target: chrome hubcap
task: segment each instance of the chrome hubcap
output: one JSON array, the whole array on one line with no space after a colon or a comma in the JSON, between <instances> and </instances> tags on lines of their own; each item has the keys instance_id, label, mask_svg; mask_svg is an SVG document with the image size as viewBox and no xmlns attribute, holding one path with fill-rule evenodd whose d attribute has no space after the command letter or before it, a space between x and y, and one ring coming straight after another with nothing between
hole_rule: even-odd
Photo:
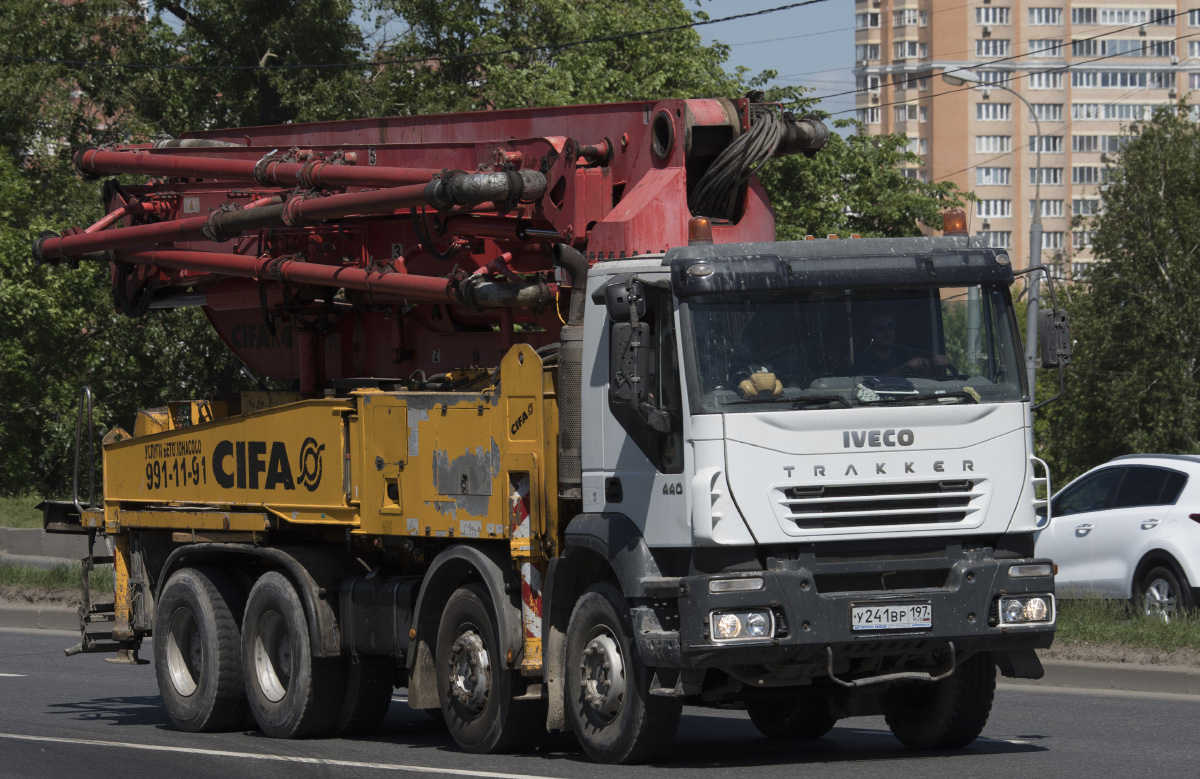
<instances>
[{"instance_id":1,"label":"chrome hubcap","mask_svg":"<svg viewBox=\"0 0 1200 779\"><path fill-rule=\"evenodd\" d=\"M1176 609L1176 595L1170 583L1165 579L1157 578L1147 586L1143 600L1144 613L1148 616L1155 617L1165 622L1169 622Z\"/></svg>"},{"instance_id":2,"label":"chrome hubcap","mask_svg":"<svg viewBox=\"0 0 1200 779\"><path fill-rule=\"evenodd\" d=\"M583 650L580 665L581 687L585 703L597 713L610 718L615 716L620 710L624 697L626 685L626 677L623 659L619 645L613 636L607 632L594 637Z\"/></svg>"},{"instance_id":3,"label":"chrome hubcap","mask_svg":"<svg viewBox=\"0 0 1200 779\"><path fill-rule=\"evenodd\" d=\"M450 687L449 692L453 700L469 711L476 712L482 711L487 702L490 661L485 645L480 635L471 629L458 636L451 648L449 660L450 670Z\"/></svg>"},{"instance_id":4,"label":"chrome hubcap","mask_svg":"<svg viewBox=\"0 0 1200 779\"><path fill-rule=\"evenodd\" d=\"M203 646L194 616L189 610L180 608L173 613L169 621L167 633L167 668L172 685L180 695L186 697L191 695L196 691L203 662Z\"/></svg>"},{"instance_id":5,"label":"chrome hubcap","mask_svg":"<svg viewBox=\"0 0 1200 779\"><path fill-rule=\"evenodd\" d=\"M263 614L259 621L254 646L254 672L260 691L270 702L277 702L283 699L286 694L293 672L294 656L287 624L279 613L272 611Z\"/></svg>"}]
</instances>

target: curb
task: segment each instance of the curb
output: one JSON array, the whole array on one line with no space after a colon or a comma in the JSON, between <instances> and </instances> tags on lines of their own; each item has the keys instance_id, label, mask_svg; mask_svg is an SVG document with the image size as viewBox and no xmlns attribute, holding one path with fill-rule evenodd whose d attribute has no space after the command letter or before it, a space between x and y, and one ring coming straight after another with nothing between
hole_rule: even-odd
<instances>
[{"instance_id":1,"label":"curb","mask_svg":"<svg viewBox=\"0 0 1200 779\"><path fill-rule=\"evenodd\" d=\"M1045 676L1039 680L1015 679L1002 679L1003 684L1018 687L1064 688L1170 694L1200 696L1200 668L1187 666L1139 666L1111 663L1095 663L1076 661L1043 661Z\"/></svg>"},{"instance_id":2,"label":"curb","mask_svg":"<svg viewBox=\"0 0 1200 779\"><path fill-rule=\"evenodd\" d=\"M65 630L79 632L79 614L76 608L59 606L49 607L30 605L0 604L0 627L15 628Z\"/></svg>"}]
</instances>

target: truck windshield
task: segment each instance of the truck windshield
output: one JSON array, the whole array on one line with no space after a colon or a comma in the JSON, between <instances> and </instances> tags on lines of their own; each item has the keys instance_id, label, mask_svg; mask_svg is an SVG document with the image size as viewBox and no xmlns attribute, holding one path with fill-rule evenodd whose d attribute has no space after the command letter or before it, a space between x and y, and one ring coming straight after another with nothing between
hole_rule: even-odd
<instances>
[{"instance_id":1,"label":"truck windshield","mask_svg":"<svg viewBox=\"0 0 1200 779\"><path fill-rule=\"evenodd\" d=\"M994 403L1020 401L1023 394L1022 363L1010 295L1001 285L983 285L970 287L876 290L766 291L692 297L682 308L690 330L692 406L695 413L753 412L799 408L820 410L882 404Z\"/></svg>"}]
</instances>

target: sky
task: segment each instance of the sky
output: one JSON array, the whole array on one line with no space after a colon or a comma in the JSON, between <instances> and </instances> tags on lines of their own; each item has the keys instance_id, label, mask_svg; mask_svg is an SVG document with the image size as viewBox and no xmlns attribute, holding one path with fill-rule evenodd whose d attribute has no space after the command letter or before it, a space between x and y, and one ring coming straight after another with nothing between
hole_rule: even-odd
<instances>
[{"instance_id":1,"label":"sky","mask_svg":"<svg viewBox=\"0 0 1200 779\"><path fill-rule=\"evenodd\" d=\"M706 43L719 41L732 47L726 67L731 70L740 65L750 68L751 75L770 69L778 71L777 83L810 87L810 95L819 96L854 90L854 0L828 0L817 4L744 19L708 25L697 28ZM699 7L713 19L788 5L791 0L700 0ZM836 118L853 118L854 94L847 94L822 101L820 108Z\"/></svg>"}]
</instances>

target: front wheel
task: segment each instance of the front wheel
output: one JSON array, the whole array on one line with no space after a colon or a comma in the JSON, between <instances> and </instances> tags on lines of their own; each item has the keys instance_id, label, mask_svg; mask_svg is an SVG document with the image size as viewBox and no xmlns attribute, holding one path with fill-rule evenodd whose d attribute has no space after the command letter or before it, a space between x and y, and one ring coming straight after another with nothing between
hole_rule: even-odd
<instances>
[{"instance_id":1,"label":"front wheel","mask_svg":"<svg viewBox=\"0 0 1200 779\"><path fill-rule=\"evenodd\" d=\"M823 697L795 697L788 699L754 700L747 702L747 711L752 722L763 735L772 740L805 740L818 739L825 735L833 728L837 721L830 711L829 700Z\"/></svg>"},{"instance_id":2,"label":"front wheel","mask_svg":"<svg viewBox=\"0 0 1200 779\"><path fill-rule=\"evenodd\" d=\"M988 719L995 692L995 666L989 653L974 655L959 666L953 675L940 681L929 683L914 682L892 687L883 694L881 702L887 724L895 736L906 746L917 749L954 749L964 747L974 741L982 731Z\"/></svg>"},{"instance_id":3,"label":"front wheel","mask_svg":"<svg viewBox=\"0 0 1200 779\"><path fill-rule=\"evenodd\" d=\"M1142 578L1135 593L1135 605L1139 612L1148 617L1167 623L1176 618L1180 612L1191 605L1186 588L1182 585L1180 576L1171 568L1164 566L1157 566L1146 573Z\"/></svg>"},{"instance_id":4,"label":"front wheel","mask_svg":"<svg viewBox=\"0 0 1200 779\"><path fill-rule=\"evenodd\" d=\"M679 699L649 695L649 672L638 656L630 622L628 605L619 591L610 583L600 583L589 589L578 601L571 616L567 632L566 707L579 742L590 758L599 763L624 764L646 762L670 746L681 715L682 705Z\"/></svg>"}]
</instances>

